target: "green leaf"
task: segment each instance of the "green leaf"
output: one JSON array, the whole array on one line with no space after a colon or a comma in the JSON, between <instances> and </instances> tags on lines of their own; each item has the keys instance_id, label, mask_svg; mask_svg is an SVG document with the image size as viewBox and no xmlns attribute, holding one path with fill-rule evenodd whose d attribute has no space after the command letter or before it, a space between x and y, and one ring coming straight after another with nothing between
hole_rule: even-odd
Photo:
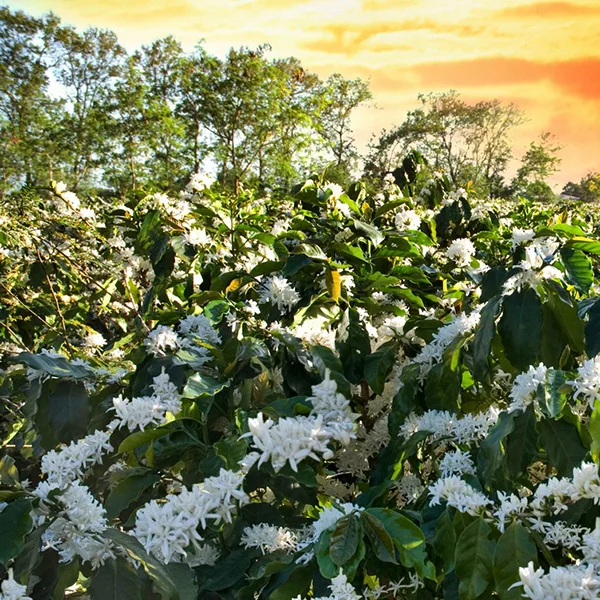
<instances>
[{"instance_id":1,"label":"green leaf","mask_svg":"<svg viewBox=\"0 0 600 600\"><path fill-rule=\"evenodd\" d=\"M537 443L537 433L536 426L537 422L533 405L529 405L525 411L517 415L514 419L514 429L506 439L506 450L508 473L514 479L521 473L525 472L531 461L538 454Z\"/></svg>"},{"instance_id":2,"label":"green leaf","mask_svg":"<svg viewBox=\"0 0 600 600\"><path fill-rule=\"evenodd\" d=\"M67 443L85 436L89 417L91 409L85 387L82 383L73 381L59 381L48 397L48 420L58 441Z\"/></svg>"},{"instance_id":3,"label":"green leaf","mask_svg":"<svg viewBox=\"0 0 600 600\"><path fill-rule=\"evenodd\" d=\"M574 468L579 467L588 452L584 447L576 427L562 419L558 421L550 419L543 419L539 424L540 442L548 454L550 464L556 468L559 476L571 476Z\"/></svg>"},{"instance_id":4,"label":"green leaf","mask_svg":"<svg viewBox=\"0 0 600 600\"><path fill-rule=\"evenodd\" d=\"M15 460L11 456L7 455L0 459L0 485L2 486L13 487L19 484L19 475L17 467L15 465Z\"/></svg>"},{"instance_id":5,"label":"green leaf","mask_svg":"<svg viewBox=\"0 0 600 600\"><path fill-rule=\"evenodd\" d=\"M246 550L236 550L212 567L206 579L201 584L201 589L212 591L218 591L226 589L232 586L245 576L246 570L250 567L251 559Z\"/></svg>"},{"instance_id":6,"label":"green leaf","mask_svg":"<svg viewBox=\"0 0 600 600\"><path fill-rule=\"evenodd\" d=\"M498 541L493 556L493 573L497 592L501 600L517 600L522 598L522 587L508 589L514 584L520 581L518 568L527 566L529 562L537 563L537 548L527 529L521 524L514 522L507 528Z\"/></svg>"},{"instance_id":7,"label":"green leaf","mask_svg":"<svg viewBox=\"0 0 600 600\"><path fill-rule=\"evenodd\" d=\"M381 396L383 392L386 380L390 373L398 357L398 343L394 341L390 341L383 344L373 353L365 358L364 371L364 375L367 382L373 391Z\"/></svg>"},{"instance_id":8,"label":"green leaf","mask_svg":"<svg viewBox=\"0 0 600 600\"><path fill-rule=\"evenodd\" d=\"M86 367L79 365L72 365L66 358L60 357L52 357L47 355L35 354L24 352L7 359L8 361L24 363L32 368L43 372L58 378L64 378L68 377L77 379L94 377L93 372Z\"/></svg>"},{"instance_id":9,"label":"green leaf","mask_svg":"<svg viewBox=\"0 0 600 600\"><path fill-rule=\"evenodd\" d=\"M378 559L384 562L398 564L396 558L394 544L391 537L386 530L382 522L371 514L362 511L361 518L363 528L367 535Z\"/></svg>"},{"instance_id":10,"label":"green leaf","mask_svg":"<svg viewBox=\"0 0 600 600\"><path fill-rule=\"evenodd\" d=\"M58 568L58 579L53 592L52 600L63 600L65 597L65 590L72 585L77 582L80 570L79 559L76 557L75 559L65 564L60 564Z\"/></svg>"},{"instance_id":11,"label":"green leaf","mask_svg":"<svg viewBox=\"0 0 600 600\"><path fill-rule=\"evenodd\" d=\"M548 295L548 303L553 313L557 323L572 349L577 354L583 353L585 348L584 339L584 323L579 317L576 309L566 291L553 281L549 281L545 287Z\"/></svg>"},{"instance_id":12,"label":"green leaf","mask_svg":"<svg viewBox=\"0 0 600 600\"><path fill-rule=\"evenodd\" d=\"M339 358L330 348L319 345L314 345L310 350L314 364L322 378L325 379L326 370L329 369L331 378L336 381L339 392L346 397L350 397L351 393L351 384L346 378L343 373L343 365Z\"/></svg>"},{"instance_id":13,"label":"green leaf","mask_svg":"<svg viewBox=\"0 0 600 600\"><path fill-rule=\"evenodd\" d=\"M586 351L589 357L592 358L596 356L600 351L600 301L596 301L589 309L587 312L588 316L588 321L585 325L585 339Z\"/></svg>"},{"instance_id":14,"label":"green leaf","mask_svg":"<svg viewBox=\"0 0 600 600\"><path fill-rule=\"evenodd\" d=\"M459 591L461 600L474 600L482 595L493 580L493 558L496 543L488 538L493 531L483 518L479 518L466 527L458 539L455 552L455 570L460 582Z\"/></svg>"},{"instance_id":15,"label":"green leaf","mask_svg":"<svg viewBox=\"0 0 600 600\"><path fill-rule=\"evenodd\" d=\"M252 277L256 277L267 274L280 271L284 266L286 264L285 261L265 261L260 263L249 272Z\"/></svg>"},{"instance_id":16,"label":"green leaf","mask_svg":"<svg viewBox=\"0 0 600 600\"><path fill-rule=\"evenodd\" d=\"M363 222L358 220L354 220L354 225L356 229L360 232L365 234L373 243L375 247L379 246L383 241L385 237L379 230L378 228L372 225Z\"/></svg>"},{"instance_id":17,"label":"green leaf","mask_svg":"<svg viewBox=\"0 0 600 600\"><path fill-rule=\"evenodd\" d=\"M26 499L19 499L8 504L0 513L0 564L6 567L9 561L16 557L21 551L25 544L25 538L33 527L33 521L30 514L32 506L30 501Z\"/></svg>"},{"instance_id":18,"label":"green leaf","mask_svg":"<svg viewBox=\"0 0 600 600\"><path fill-rule=\"evenodd\" d=\"M589 238L584 237L576 236L565 242L564 247L569 248L575 249L598 255L600 255L600 242L596 240Z\"/></svg>"},{"instance_id":19,"label":"green leaf","mask_svg":"<svg viewBox=\"0 0 600 600\"><path fill-rule=\"evenodd\" d=\"M475 379L480 382L484 380L488 370L491 351L492 340L495 334L496 328L495 322L500 310L502 300L502 296L497 296L490 299L486 305L482 308L480 322L475 332L472 345L473 361L474 368L473 373Z\"/></svg>"},{"instance_id":20,"label":"green leaf","mask_svg":"<svg viewBox=\"0 0 600 600\"><path fill-rule=\"evenodd\" d=\"M478 470L483 481L486 487L489 487L494 479L497 479L499 470L504 466L506 452L503 443L509 434L513 432L514 426L515 413L502 412L498 417L497 423L491 428L487 436L481 443L478 455Z\"/></svg>"},{"instance_id":21,"label":"green leaf","mask_svg":"<svg viewBox=\"0 0 600 600\"><path fill-rule=\"evenodd\" d=\"M170 434L176 430L169 428L158 428L144 431L135 432L129 435L119 446L117 452L120 454L131 451L151 441Z\"/></svg>"},{"instance_id":22,"label":"green leaf","mask_svg":"<svg viewBox=\"0 0 600 600\"><path fill-rule=\"evenodd\" d=\"M321 575L327 579L331 579L337 575L339 571L339 569L331 559L329 551L331 540L331 532L326 529L320 536L316 546L316 552L317 562Z\"/></svg>"},{"instance_id":23,"label":"green leaf","mask_svg":"<svg viewBox=\"0 0 600 600\"><path fill-rule=\"evenodd\" d=\"M600 403L596 403L588 425L588 429L591 439L591 446L590 450L593 460L596 464L600 464Z\"/></svg>"},{"instance_id":24,"label":"green leaf","mask_svg":"<svg viewBox=\"0 0 600 600\"><path fill-rule=\"evenodd\" d=\"M165 567L162 563L152 556L147 553L140 542L132 536L113 528L107 528L101 535L110 540L123 549L130 557L141 564L148 575L152 580L155 588L165 600L179 600L179 594L176 586Z\"/></svg>"},{"instance_id":25,"label":"green leaf","mask_svg":"<svg viewBox=\"0 0 600 600\"><path fill-rule=\"evenodd\" d=\"M352 264L359 265L367 263L367 261L361 249L357 246L352 246L346 243L338 243L336 242L331 244L331 249L337 254Z\"/></svg>"},{"instance_id":26,"label":"green leaf","mask_svg":"<svg viewBox=\"0 0 600 600\"><path fill-rule=\"evenodd\" d=\"M316 260L328 260L327 254L317 245L311 244L302 243L297 246L294 250L294 254L303 255L311 259Z\"/></svg>"},{"instance_id":27,"label":"green leaf","mask_svg":"<svg viewBox=\"0 0 600 600\"><path fill-rule=\"evenodd\" d=\"M311 566L297 566L294 568L285 582L277 586L269 595L269 600L290 600L291 598L302 597L307 593L312 581L312 572L313 570Z\"/></svg>"},{"instance_id":28,"label":"green leaf","mask_svg":"<svg viewBox=\"0 0 600 600\"><path fill-rule=\"evenodd\" d=\"M203 397L211 397L224 389L230 385L230 380L222 381L219 380L200 373L194 373L188 380L183 392L183 398L197 399Z\"/></svg>"},{"instance_id":29,"label":"green leaf","mask_svg":"<svg viewBox=\"0 0 600 600\"><path fill-rule=\"evenodd\" d=\"M198 588L196 580L196 575L194 571L189 565L181 563L171 563L165 566L178 591L180 600L197 600L198 596Z\"/></svg>"},{"instance_id":30,"label":"green leaf","mask_svg":"<svg viewBox=\"0 0 600 600\"><path fill-rule=\"evenodd\" d=\"M149 210L144 219L140 228L136 241L138 246L145 252L149 252L152 247L161 234L161 216L159 211L155 210Z\"/></svg>"},{"instance_id":31,"label":"green leaf","mask_svg":"<svg viewBox=\"0 0 600 600\"><path fill-rule=\"evenodd\" d=\"M130 506L130 504L139 498L144 491L160 480L160 478L157 474L146 472L148 473L136 474L132 475L120 481L111 491L105 503L108 518L111 519L118 517L121 512Z\"/></svg>"},{"instance_id":32,"label":"green leaf","mask_svg":"<svg viewBox=\"0 0 600 600\"><path fill-rule=\"evenodd\" d=\"M91 584L89 588L90 596L92 600L142 600L141 585L140 579L136 571L126 559L122 557L118 557L114 559L108 559L104 564L94 571L91 580Z\"/></svg>"},{"instance_id":33,"label":"green leaf","mask_svg":"<svg viewBox=\"0 0 600 600\"><path fill-rule=\"evenodd\" d=\"M526 371L530 365L538 363L541 350L542 328L542 307L536 292L532 289L527 289L504 297L502 316L498 324L498 328L507 357L516 368L521 371Z\"/></svg>"},{"instance_id":34,"label":"green leaf","mask_svg":"<svg viewBox=\"0 0 600 600\"><path fill-rule=\"evenodd\" d=\"M561 253L562 261L565 267L567 275L567 279L574 284L577 289L582 292L587 292L593 282L593 273L591 261L581 250L570 248L562 248Z\"/></svg>"},{"instance_id":35,"label":"green leaf","mask_svg":"<svg viewBox=\"0 0 600 600\"><path fill-rule=\"evenodd\" d=\"M330 557L334 564L341 567L353 557L358 547L359 540L362 535L362 530L359 516L353 513L342 518L337 522L336 526L331 535L330 550Z\"/></svg>"},{"instance_id":36,"label":"green leaf","mask_svg":"<svg viewBox=\"0 0 600 600\"><path fill-rule=\"evenodd\" d=\"M445 572L448 573L454 569L454 556L457 538L452 518L450 514L450 509L446 508L438 518L436 522L435 530L434 547L437 554L442 558Z\"/></svg>"},{"instance_id":37,"label":"green leaf","mask_svg":"<svg viewBox=\"0 0 600 600\"><path fill-rule=\"evenodd\" d=\"M364 511L381 521L399 552L400 562L407 568L414 568L421 578L435 579L435 569L432 563L428 561L425 549L425 537L420 528L410 520L402 515L390 509L382 508L369 508Z\"/></svg>"},{"instance_id":38,"label":"green leaf","mask_svg":"<svg viewBox=\"0 0 600 600\"><path fill-rule=\"evenodd\" d=\"M359 315L356 309L350 308L344 312L343 316L337 331L337 345L342 363L344 366L344 374L349 381L355 384L359 383L363 378L363 372L364 360L369 353L371 348L369 335L361 324Z\"/></svg>"},{"instance_id":39,"label":"green leaf","mask_svg":"<svg viewBox=\"0 0 600 600\"><path fill-rule=\"evenodd\" d=\"M225 460L227 469L235 470L239 468L239 462L245 457L248 452L248 445L245 439L223 438L214 444L215 452Z\"/></svg>"},{"instance_id":40,"label":"green leaf","mask_svg":"<svg viewBox=\"0 0 600 600\"><path fill-rule=\"evenodd\" d=\"M452 412L456 412L458 408L458 402L461 386L461 382L458 372L451 369L449 365L444 362L441 362L434 365L429 372L425 384L425 401L427 408L431 409L444 410Z\"/></svg>"},{"instance_id":41,"label":"green leaf","mask_svg":"<svg viewBox=\"0 0 600 600\"><path fill-rule=\"evenodd\" d=\"M537 392L537 397L543 412L547 416L554 418L558 417L561 413L566 402L566 397L562 390L567 380L567 376L564 371L555 369L548 369L546 376L546 381L545 385L539 385Z\"/></svg>"}]
</instances>

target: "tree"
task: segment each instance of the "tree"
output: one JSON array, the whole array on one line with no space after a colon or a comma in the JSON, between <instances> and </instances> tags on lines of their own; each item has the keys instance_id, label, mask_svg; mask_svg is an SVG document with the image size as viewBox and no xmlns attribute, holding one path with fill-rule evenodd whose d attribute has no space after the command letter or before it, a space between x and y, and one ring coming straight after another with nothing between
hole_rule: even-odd
<instances>
[{"instance_id":1,"label":"tree","mask_svg":"<svg viewBox=\"0 0 600 600\"><path fill-rule=\"evenodd\" d=\"M111 106L113 119L110 134L113 143L110 163L106 165L107 182L113 185L122 192L128 189L134 192L139 185L141 174L147 172L146 163L149 157L152 140L149 124L149 118L147 106L147 98L149 91L140 67L141 55L137 53L128 58L120 78L115 87L113 101Z\"/></svg>"},{"instance_id":2,"label":"tree","mask_svg":"<svg viewBox=\"0 0 600 600\"><path fill-rule=\"evenodd\" d=\"M145 106L151 150L148 160L148 167L153 173L153 178L164 190L173 187L183 178L188 177L191 167L185 155L185 124L176 111L181 95L181 83L184 54L180 43L171 35L142 47L140 63L147 89Z\"/></svg>"},{"instance_id":3,"label":"tree","mask_svg":"<svg viewBox=\"0 0 600 600\"><path fill-rule=\"evenodd\" d=\"M50 14L40 19L33 18L20 11L12 12L6 7L0 7L0 136L0 197L4 198L6 192L22 185L35 185L48 176L52 153L49 149L52 139L51 133L60 103L47 97L48 79L48 69L53 63L53 45L55 33L59 20L55 15Z\"/></svg>"},{"instance_id":4,"label":"tree","mask_svg":"<svg viewBox=\"0 0 600 600\"><path fill-rule=\"evenodd\" d=\"M310 120L305 110L305 100L314 84L314 78L307 78L303 88L302 84L303 76L296 62L270 61L265 56L268 46L262 46L256 49L231 49L224 61L211 56L200 47L186 62L186 76L183 80L183 100L180 106L180 112L191 127L190 136L197 162L198 139L202 139L217 162L222 183L237 193L241 182L253 174L263 184L269 172L274 177L273 156L284 156L290 164L296 147L306 140L301 126Z\"/></svg>"},{"instance_id":5,"label":"tree","mask_svg":"<svg viewBox=\"0 0 600 600\"><path fill-rule=\"evenodd\" d=\"M579 183L568 182L563 188L562 193L574 196L585 201L596 201L600 199L600 173L592 171L590 171L581 179Z\"/></svg>"},{"instance_id":6,"label":"tree","mask_svg":"<svg viewBox=\"0 0 600 600\"><path fill-rule=\"evenodd\" d=\"M351 119L355 110L373 99L368 82L359 78L352 80L345 79L341 74L337 73L330 76L326 81L323 87L325 102L319 121L319 132L328 146L333 156L333 164L336 171L347 178L351 172L355 170L359 156L352 130Z\"/></svg>"},{"instance_id":7,"label":"tree","mask_svg":"<svg viewBox=\"0 0 600 600\"><path fill-rule=\"evenodd\" d=\"M409 150L416 149L427 159L434 169L446 172L454 185L461 186L472 180L481 193L497 193L501 187L504 172L511 156L509 132L524 121L522 111L514 104L503 104L500 100L482 101L468 105L455 90L444 93L419 94L420 107L409 112L404 122L389 131L384 130L378 139L371 142L365 170L371 177L380 177L394 168Z\"/></svg>"},{"instance_id":8,"label":"tree","mask_svg":"<svg viewBox=\"0 0 600 600\"><path fill-rule=\"evenodd\" d=\"M125 51L119 44L116 36L112 31L90 28L81 34L69 27L59 29L58 36L61 47L61 56L54 71L58 81L64 88L64 93L68 110L61 127L62 148L68 157L66 167L66 178L75 191L86 178L89 183L93 181L93 171L109 159L110 146L107 131L110 127L110 103L115 84L120 74Z\"/></svg>"},{"instance_id":9,"label":"tree","mask_svg":"<svg viewBox=\"0 0 600 600\"><path fill-rule=\"evenodd\" d=\"M549 132L542 132L539 137L539 141L533 141L521 159L521 164L512 183L513 190L518 194L525 197L549 200L553 199L555 196L547 182L548 178L558 171L561 160L557 153L563 148L556 141L554 136Z\"/></svg>"}]
</instances>

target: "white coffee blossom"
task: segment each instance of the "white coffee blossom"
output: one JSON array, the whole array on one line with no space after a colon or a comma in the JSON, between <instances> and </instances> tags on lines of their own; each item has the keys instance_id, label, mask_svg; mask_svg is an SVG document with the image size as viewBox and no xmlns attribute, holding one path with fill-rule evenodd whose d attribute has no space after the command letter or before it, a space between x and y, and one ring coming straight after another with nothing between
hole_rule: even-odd
<instances>
[{"instance_id":1,"label":"white coffee blossom","mask_svg":"<svg viewBox=\"0 0 600 600\"><path fill-rule=\"evenodd\" d=\"M465 266L469 265L476 252L474 245L469 239L461 238L453 241L447 249L447 254L448 258L455 261L460 266Z\"/></svg>"},{"instance_id":2,"label":"white coffee blossom","mask_svg":"<svg viewBox=\"0 0 600 600\"><path fill-rule=\"evenodd\" d=\"M179 321L178 329L181 335L200 338L204 342L216 346L221 343L221 337L218 331L213 326L208 318L203 315L190 315Z\"/></svg>"},{"instance_id":3,"label":"white coffee blossom","mask_svg":"<svg viewBox=\"0 0 600 600\"><path fill-rule=\"evenodd\" d=\"M492 503L487 497L464 481L457 476L451 476L438 479L435 483L429 486L429 493L431 496L430 505L437 505L445 500L449 506L456 508L460 512L465 512L476 517Z\"/></svg>"},{"instance_id":4,"label":"white coffee blossom","mask_svg":"<svg viewBox=\"0 0 600 600\"><path fill-rule=\"evenodd\" d=\"M71 562L77 555L85 562L90 562L93 569L101 566L107 559L115 557L111 542L99 536L107 528L107 521L104 507L93 497L88 488L76 481L70 485L57 496L58 502L63 509L42 535L43 549L52 548L58 551L59 557L59 562Z\"/></svg>"},{"instance_id":5,"label":"white coffee blossom","mask_svg":"<svg viewBox=\"0 0 600 600\"><path fill-rule=\"evenodd\" d=\"M195 246L206 246L210 244L211 240L210 236L207 233L205 228L192 228L185 232L183 236L186 243Z\"/></svg>"},{"instance_id":6,"label":"white coffee blossom","mask_svg":"<svg viewBox=\"0 0 600 600\"><path fill-rule=\"evenodd\" d=\"M89 467L102 463L104 454L113 450L109 440L111 435L111 431L97 431L58 450L51 450L42 457L41 464L41 473L47 477L45 483L62 489L70 483L83 477ZM47 495L47 487L41 484L38 488L40 497Z\"/></svg>"},{"instance_id":7,"label":"white coffee blossom","mask_svg":"<svg viewBox=\"0 0 600 600\"><path fill-rule=\"evenodd\" d=\"M574 398L577 399L581 396L588 404L592 411L597 400L600 400L600 354L584 362L578 369L578 377L573 381L569 381L575 391Z\"/></svg>"},{"instance_id":8,"label":"white coffee blossom","mask_svg":"<svg viewBox=\"0 0 600 600\"><path fill-rule=\"evenodd\" d=\"M394 219L395 225L397 230L401 231L410 230L419 230L421 223L421 219L419 215L413 210L407 209L403 206L402 209L397 212Z\"/></svg>"},{"instance_id":9,"label":"white coffee blossom","mask_svg":"<svg viewBox=\"0 0 600 600\"><path fill-rule=\"evenodd\" d=\"M300 462L309 457L318 461L322 459L328 460L334 457L332 449L328 445L330 441L335 440L346 446L355 437L354 425L357 415L351 412L348 400L342 395L338 393L335 381L331 380L327 371L325 380L312 388L314 396L308 399L313 403L313 408L309 416L284 417L275 422L270 418L265 421L262 412L255 418L248 419L249 432L242 435L242 438L251 436L253 445L261 454L258 466L269 460L277 472L287 463L296 472Z\"/></svg>"},{"instance_id":10,"label":"white coffee blossom","mask_svg":"<svg viewBox=\"0 0 600 600\"><path fill-rule=\"evenodd\" d=\"M453 413L446 411L430 410L421 415L410 413L400 428L399 434L406 439L410 438L416 431L426 431L431 432L433 439L446 437L460 445L473 443L486 437L491 427L497 422L498 410L492 406L486 412L474 414L465 414L462 418Z\"/></svg>"},{"instance_id":11,"label":"white coffee blossom","mask_svg":"<svg viewBox=\"0 0 600 600\"><path fill-rule=\"evenodd\" d=\"M527 371L516 376L510 394L511 401L508 412L521 411L525 411L530 404L534 403L535 408L540 411L536 399L536 394L539 386L545 384L548 368L541 362L536 368L532 364Z\"/></svg>"},{"instance_id":12,"label":"white coffee blossom","mask_svg":"<svg viewBox=\"0 0 600 600\"><path fill-rule=\"evenodd\" d=\"M199 556L203 552L202 537L197 530L201 527L205 530L208 521L231 523L238 506L242 506L250 500L241 488L243 483L243 474L221 469L218 476L206 478L203 483L193 485L191 489L183 488L179 494L168 494L163 502L152 500L137 511L134 532L147 551L153 554L164 563L186 561L189 556Z\"/></svg>"},{"instance_id":13,"label":"white coffee blossom","mask_svg":"<svg viewBox=\"0 0 600 600\"><path fill-rule=\"evenodd\" d=\"M274 304L284 313L292 309L300 300L300 295L291 285L285 277L273 276L261 283L261 287L259 291L259 302L263 304L268 303Z\"/></svg>"},{"instance_id":14,"label":"white coffee blossom","mask_svg":"<svg viewBox=\"0 0 600 600\"><path fill-rule=\"evenodd\" d=\"M500 501L500 505L494 512L494 516L497 520L496 526L500 532L504 532L507 520L511 520L527 512L528 504L528 498L520 498L514 494L508 495L501 491L498 491L498 497Z\"/></svg>"},{"instance_id":15,"label":"white coffee blossom","mask_svg":"<svg viewBox=\"0 0 600 600\"><path fill-rule=\"evenodd\" d=\"M13 577L13 568L8 568L8 578L3 581L0 585L0 600L33 600L27 594L27 586L19 584Z\"/></svg>"},{"instance_id":16,"label":"white coffee blossom","mask_svg":"<svg viewBox=\"0 0 600 600\"><path fill-rule=\"evenodd\" d=\"M144 343L148 351L156 356L164 356L169 352L174 352L186 346L186 341L179 337L175 331L166 325L158 325L153 331L149 333Z\"/></svg>"},{"instance_id":17,"label":"white coffee blossom","mask_svg":"<svg viewBox=\"0 0 600 600\"><path fill-rule=\"evenodd\" d=\"M262 554L280 551L291 552L295 550L296 541L295 534L289 529L272 525L265 523L262 523L244 528L240 543L246 548L257 548L261 550Z\"/></svg>"},{"instance_id":18,"label":"white coffee blossom","mask_svg":"<svg viewBox=\"0 0 600 600\"><path fill-rule=\"evenodd\" d=\"M512 231L512 250L515 250L518 246L523 244L534 239L535 235L534 230L530 229L524 229L516 227Z\"/></svg>"},{"instance_id":19,"label":"white coffee blossom","mask_svg":"<svg viewBox=\"0 0 600 600\"><path fill-rule=\"evenodd\" d=\"M475 475L476 473L475 467L468 453L460 450L457 450L445 453L439 465L442 477L447 477L451 475L456 475L460 476L467 475Z\"/></svg>"},{"instance_id":20,"label":"white coffee blossom","mask_svg":"<svg viewBox=\"0 0 600 600\"><path fill-rule=\"evenodd\" d=\"M551 567L546 574L542 568L536 570L533 562L529 562L528 566L519 568L520 582L514 585L523 587L523 597L533 600L596 600L600 591L600 579L593 565L571 565L563 567Z\"/></svg>"}]
</instances>

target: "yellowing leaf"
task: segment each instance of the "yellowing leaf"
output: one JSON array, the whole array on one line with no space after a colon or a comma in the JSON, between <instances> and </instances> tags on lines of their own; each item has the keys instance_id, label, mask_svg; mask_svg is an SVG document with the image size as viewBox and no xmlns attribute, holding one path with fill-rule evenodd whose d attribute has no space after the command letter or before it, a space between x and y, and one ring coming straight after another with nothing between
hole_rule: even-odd
<instances>
[{"instance_id":1,"label":"yellowing leaf","mask_svg":"<svg viewBox=\"0 0 600 600\"><path fill-rule=\"evenodd\" d=\"M333 300L337 302L339 300L341 293L341 281L339 272L334 270L326 270L326 281L327 289L329 293Z\"/></svg>"},{"instance_id":2,"label":"yellowing leaf","mask_svg":"<svg viewBox=\"0 0 600 600\"><path fill-rule=\"evenodd\" d=\"M230 284L226 287L226 292L233 292L238 290L241 284L241 279L237 278L233 280L232 280Z\"/></svg>"}]
</instances>

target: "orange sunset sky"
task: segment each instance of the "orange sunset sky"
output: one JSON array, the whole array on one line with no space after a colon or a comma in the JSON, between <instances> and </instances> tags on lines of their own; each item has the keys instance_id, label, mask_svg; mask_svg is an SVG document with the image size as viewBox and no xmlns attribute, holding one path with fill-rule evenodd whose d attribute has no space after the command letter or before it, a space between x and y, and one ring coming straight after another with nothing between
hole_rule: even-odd
<instances>
[{"instance_id":1,"label":"orange sunset sky","mask_svg":"<svg viewBox=\"0 0 600 600\"><path fill-rule=\"evenodd\" d=\"M114 30L127 50L172 33L189 50L202 38L209 52L222 55L232 46L254 46L266 42L272 44L274 56L298 56L305 67L325 77L336 71L349 78L360 76L370 80L376 106L362 109L355 119L355 130L362 149L372 134L403 120L407 110L416 107L418 92L458 90L466 100L497 99L518 103L530 120L514 132L513 141L517 158L541 131L552 131L563 146L561 171L553 181L558 192L566 180L578 181L588 170L600 170L600 0L549 1L505 0L187 0L12 0L8 6L37 15L52 10L66 23L82 28L90 25Z\"/></svg>"}]
</instances>

